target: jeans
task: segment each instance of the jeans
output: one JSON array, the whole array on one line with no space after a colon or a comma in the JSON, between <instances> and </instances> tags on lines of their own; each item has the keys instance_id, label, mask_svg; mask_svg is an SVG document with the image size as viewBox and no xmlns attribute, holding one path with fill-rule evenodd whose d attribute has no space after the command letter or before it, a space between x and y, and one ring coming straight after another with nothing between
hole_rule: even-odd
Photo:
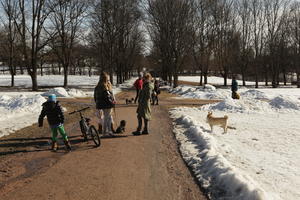
<instances>
[{"instance_id":1,"label":"jeans","mask_svg":"<svg viewBox=\"0 0 300 200\"><path fill-rule=\"evenodd\" d=\"M103 109L103 116L104 114L103 119L104 117L102 127L103 131L102 129L103 132L101 133L105 134L108 133L112 133L112 125L113 121L112 114L112 108L108 109Z\"/></svg>"}]
</instances>

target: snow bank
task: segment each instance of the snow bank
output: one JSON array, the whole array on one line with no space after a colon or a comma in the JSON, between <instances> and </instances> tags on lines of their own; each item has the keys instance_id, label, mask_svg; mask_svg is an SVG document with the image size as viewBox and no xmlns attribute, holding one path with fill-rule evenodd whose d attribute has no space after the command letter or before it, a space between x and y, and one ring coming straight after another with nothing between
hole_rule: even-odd
<instances>
[{"instance_id":1,"label":"snow bank","mask_svg":"<svg viewBox=\"0 0 300 200\"><path fill-rule=\"evenodd\" d=\"M234 113L238 112L242 113L261 112L268 112L272 110L271 106L267 102L251 99L243 99L237 100L233 99L229 98L231 99L226 99L218 103L212 104L207 104L200 109L208 111L212 110L217 111L215 110L222 111L230 112Z\"/></svg>"},{"instance_id":2,"label":"snow bank","mask_svg":"<svg viewBox=\"0 0 300 200\"><path fill-rule=\"evenodd\" d=\"M270 101L270 105L274 107L274 108L288 110L300 110L300 101L297 99L288 96L284 96L286 97L280 95L280 96L274 98Z\"/></svg>"},{"instance_id":3,"label":"snow bank","mask_svg":"<svg viewBox=\"0 0 300 200\"><path fill-rule=\"evenodd\" d=\"M1 112L0 121L0 137L8 134L14 131L33 124L37 122L37 117L41 110L41 105L47 100L40 95L21 95L12 97L7 95L2 95L0 98L0 114Z\"/></svg>"},{"instance_id":4,"label":"snow bank","mask_svg":"<svg viewBox=\"0 0 300 200\"><path fill-rule=\"evenodd\" d=\"M180 143L180 150L185 161L192 169L200 183L208 192L209 196L214 199L250 200L255 200L268 199L265 191L249 176L235 167L218 151L217 142L209 132L205 128L194 123L196 120L190 117L182 115L180 117L175 109L170 111L172 117L176 119L175 129L174 130L177 139Z\"/></svg>"},{"instance_id":5,"label":"snow bank","mask_svg":"<svg viewBox=\"0 0 300 200\"><path fill-rule=\"evenodd\" d=\"M268 113L275 112L292 112L299 111L300 109L300 101L297 99L291 97L287 97L279 96L274 98L269 101L264 101L248 98L243 98L238 100L232 99L231 98L225 99L218 103L210 104L205 105L201 107L202 110L209 111L222 111L234 113L249 113L270 112Z\"/></svg>"},{"instance_id":6,"label":"snow bank","mask_svg":"<svg viewBox=\"0 0 300 200\"><path fill-rule=\"evenodd\" d=\"M74 89L68 89L66 90L65 88L61 87L55 87L57 88L53 88L46 92L41 95L44 96L49 96L50 94L54 94L58 97L70 98L77 97L86 97L87 95L87 94L80 90Z\"/></svg>"},{"instance_id":7,"label":"snow bank","mask_svg":"<svg viewBox=\"0 0 300 200\"><path fill-rule=\"evenodd\" d=\"M198 86L197 87L193 86L187 86L181 85L175 88L171 88L170 87L169 92L180 95L185 98L207 99L224 99L231 98L231 92L228 90L222 90L218 89L218 91L214 86L207 84L204 87Z\"/></svg>"},{"instance_id":8,"label":"snow bank","mask_svg":"<svg viewBox=\"0 0 300 200\"><path fill-rule=\"evenodd\" d=\"M245 91L247 92L242 92L240 95L244 97L258 99L267 99L268 97L264 92L252 89L250 90Z\"/></svg>"}]
</instances>

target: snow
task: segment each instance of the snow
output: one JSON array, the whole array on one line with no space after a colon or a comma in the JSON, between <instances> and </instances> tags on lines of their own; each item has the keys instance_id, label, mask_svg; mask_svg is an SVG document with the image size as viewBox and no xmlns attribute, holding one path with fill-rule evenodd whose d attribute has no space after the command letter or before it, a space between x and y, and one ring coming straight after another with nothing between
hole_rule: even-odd
<instances>
[{"instance_id":1,"label":"snow","mask_svg":"<svg viewBox=\"0 0 300 200\"><path fill-rule=\"evenodd\" d=\"M213 76L209 76L207 81L209 84L216 85L223 85L224 83L224 79L221 77ZM179 76L178 80L179 79L181 81L193 82L198 83L200 82L200 76ZM255 85L255 82L251 81L246 81L246 85ZM227 84L231 84L232 80L233 79L228 78L227 80ZM241 80L237 80L238 84L241 85L242 85L242 81ZM257 84L262 85L266 84L264 83L266 82L260 82Z\"/></svg>"},{"instance_id":2,"label":"snow","mask_svg":"<svg viewBox=\"0 0 300 200\"><path fill-rule=\"evenodd\" d=\"M225 114L229 116L229 125L236 128L236 130L229 129L227 134L223 134L223 128L215 128L213 133L210 132L210 127L205 121L207 113L200 108L177 108L170 111L171 115L175 122L175 131L176 137L180 143L180 149L184 158L188 164L193 170L201 185L208 190L213 199L254 199L300 199L300 192L298 188L300 187L300 159L299 155L300 151L299 147L300 137L300 112L288 113L280 113L276 112L268 113L229 113L222 111L213 111L213 116L224 116Z\"/></svg>"},{"instance_id":3,"label":"snow","mask_svg":"<svg viewBox=\"0 0 300 200\"><path fill-rule=\"evenodd\" d=\"M26 95L22 94L22 95L15 96L1 95L0 98L0 114L1 112L0 121L0 137L11 133L17 130L27 126L31 125L37 121L37 117L41 110L41 105L47 100L39 95Z\"/></svg>"},{"instance_id":4,"label":"snow","mask_svg":"<svg viewBox=\"0 0 300 200\"><path fill-rule=\"evenodd\" d=\"M83 87L84 86L94 86L98 83L99 79L99 76L90 76L92 77L86 76L80 76L76 75L76 76L69 75L68 78L68 85L71 86L77 86L79 85ZM46 75L42 76L37 76L37 81L39 86L63 86L64 80L64 76L62 75ZM18 75L16 76L15 77L15 84L16 86L27 87L31 87L32 85L31 77L28 75ZM0 86L10 86L11 75L0 75Z\"/></svg>"},{"instance_id":5,"label":"snow","mask_svg":"<svg viewBox=\"0 0 300 200\"><path fill-rule=\"evenodd\" d=\"M50 94L54 94L58 97L70 98L73 97L71 98L78 97L84 97L89 96L81 90L75 89L66 89L62 87L55 87L57 88L53 88L46 92L40 95L45 96L49 96Z\"/></svg>"},{"instance_id":6,"label":"snow","mask_svg":"<svg viewBox=\"0 0 300 200\"><path fill-rule=\"evenodd\" d=\"M176 137L180 144L180 150L184 159L192 169L200 183L208 192L211 199L234 199L241 200L272 199L276 200L295 199L300 199L300 153L299 143L300 139L300 100L299 89L294 88L274 89L254 89L240 88L241 99L237 100L232 99L230 89L224 89L208 90L204 87L180 86L175 89L170 89L171 92L180 95L184 98L211 99L218 99L219 103L214 103L195 108L175 108L169 111L174 121L174 130ZM228 122L230 127L227 134L223 134L223 129L216 127L212 133L206 121L207 111L212 111L214 116L220 117L225 115L229 116Z\"/></svg>"},{"instance_id":7,"label":"snow","mask_svg":"<svg viewBox=\"0 0 300 200\"><path fill-rule=\"evenodd\" d=\"M177 94L183 97L184 98L206 99L223 99L228 98L231 96L231 92L228 90L223 89L221 90L216 90L216 88L215 87L210 85L200 86L189 86L181 85L175 88L171 88L168 90L172 93Z\"/></svg>"}]
</instances>

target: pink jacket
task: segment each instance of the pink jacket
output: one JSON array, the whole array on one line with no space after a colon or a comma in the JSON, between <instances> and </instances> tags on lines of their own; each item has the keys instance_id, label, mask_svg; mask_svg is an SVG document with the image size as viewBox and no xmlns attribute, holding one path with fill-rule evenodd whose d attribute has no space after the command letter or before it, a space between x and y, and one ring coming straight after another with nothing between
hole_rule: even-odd
<instances>
[{"instance_id":1,"label":"pink jacket","mask_svg":"<svg viewBox=\"0 0 300 200\"><path fill-rule=\"evenodd\" d=\"M143 79L137 79L134 84L135 88L141 90L143 86Z\"/></svg>"}]
</instances>

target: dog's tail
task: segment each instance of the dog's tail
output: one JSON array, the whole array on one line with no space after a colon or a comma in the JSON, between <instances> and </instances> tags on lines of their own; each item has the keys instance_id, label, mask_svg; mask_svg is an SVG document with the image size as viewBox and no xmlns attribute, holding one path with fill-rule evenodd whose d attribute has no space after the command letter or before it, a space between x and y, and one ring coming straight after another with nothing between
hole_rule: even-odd
<instances>
[{"instance_id":1,"label":"dog's tail","mask_svg":"<svg viewBox=\"0 0 300 200\"><path fill-rule=\"evenodd\" d=\"M228 119L228 116L226 115L223 116L225 117L223 118Z\"/></svg>"},{"instance_id":2,"label":"dog's tail","mask_svg":"<svg viewBox=\"0 0 300 200\"><path fill-rule=\"evenodd\" d=\"M231 126L227 126L228 129L231 129L236 130L236 128Z\"/></svg>"}]
</instances>

